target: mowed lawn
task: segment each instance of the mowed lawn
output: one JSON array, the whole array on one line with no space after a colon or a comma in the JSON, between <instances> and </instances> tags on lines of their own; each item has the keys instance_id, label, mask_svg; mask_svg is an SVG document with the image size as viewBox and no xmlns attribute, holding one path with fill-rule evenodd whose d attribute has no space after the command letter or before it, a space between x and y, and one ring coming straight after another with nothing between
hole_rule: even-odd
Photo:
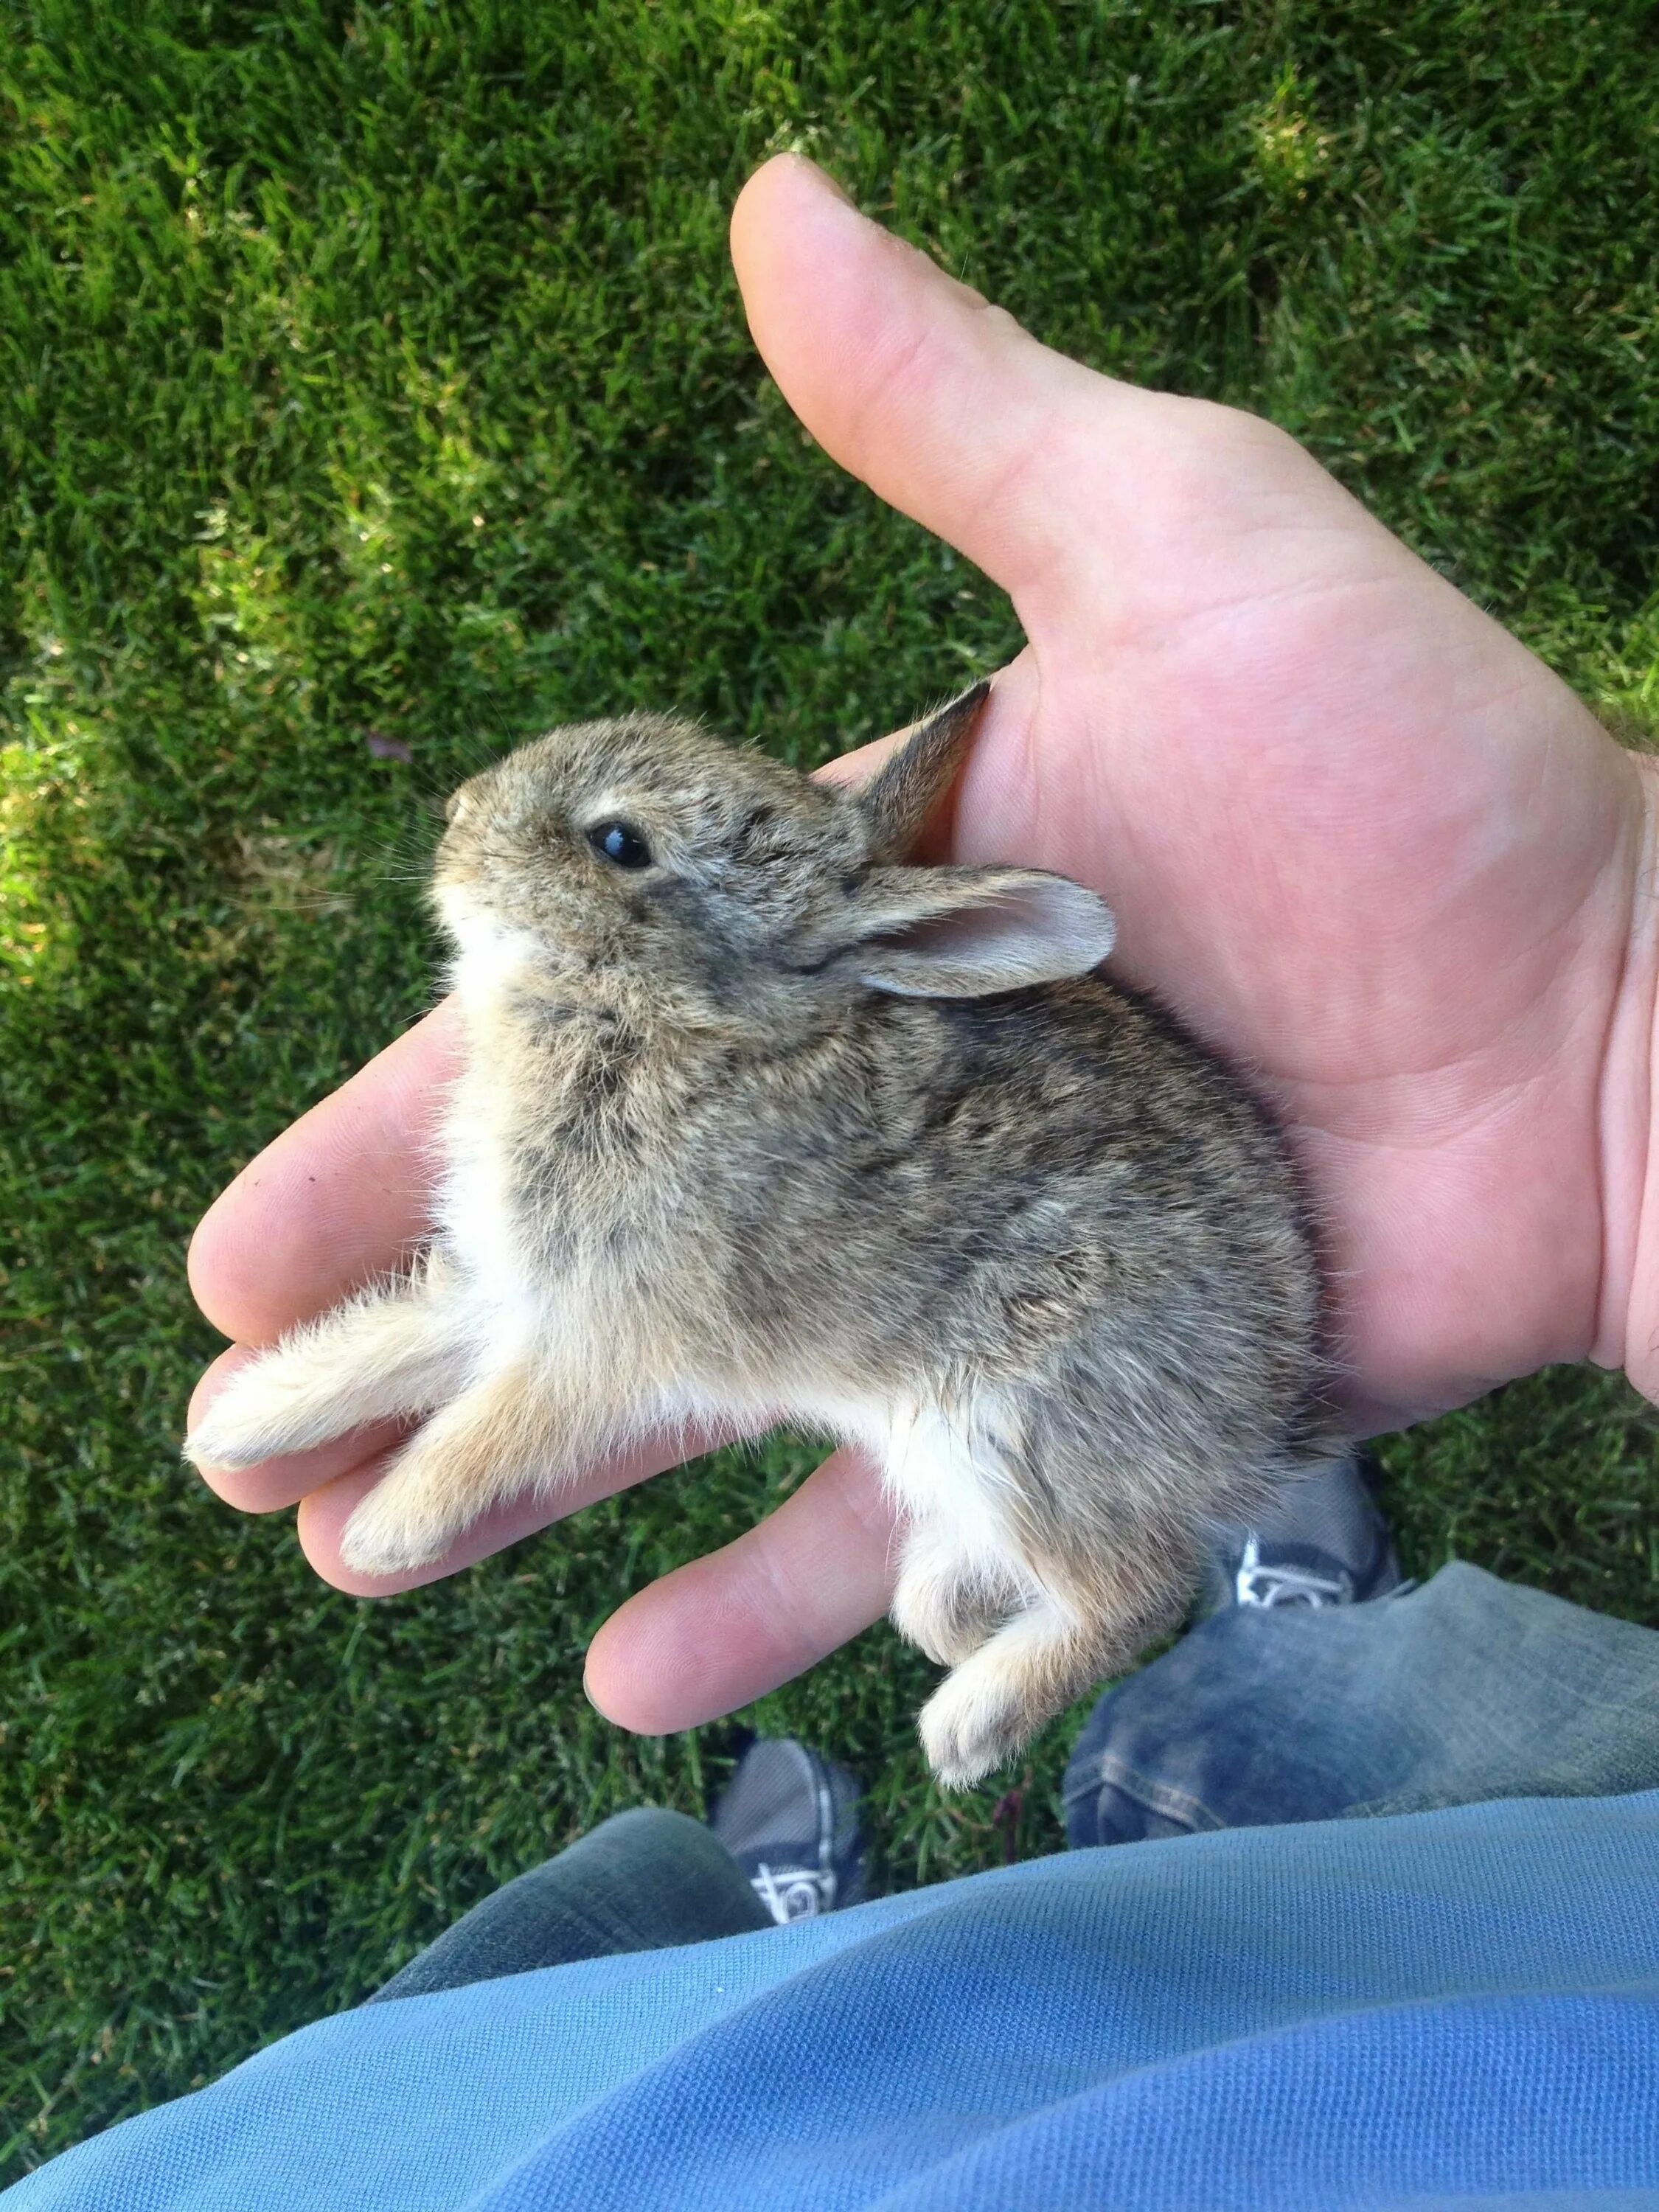
<instances>
[{"instance_id":1,"label":"mowed lawn","mask_svg":"<svg viewBox=\"0 0 1659 2212\"><path fill-rule=\"evenodd\" d=\"M3 440L3 1487L0 1491L0 2141L9 2173L362 1995L481 1894L618 1808L652 1799L698 1811L730 1760L732 1726L641 1742L599 1721L579 1687L585 1642L626 1591L742 1528L805 1468L804 1446L720 1456L593 1511L455 1579L380 1607L331 1593L301 1564L287 1518L239 1519L181 1470L176 1445L189 1384L216 1342L186 1296L182 1254L192 1221L238 1165L429 1002L434 947L418 897L434 793L538 724L636 706L683 709L806 763L889 727L1014 649L1008 605L968 567L848 482L800 434L750 349L723 246L727 206L748 169L783 144L827 161L863 204L1090 363L1260 410L1292 429L1390 525L1595 698L1659 702L1658 33L1645 0L1418 0L849 5L840 0L346 5L330 0L45 0L11 10L0 61L0 440ZM1385 1447L1391 1504L1413 1571L1454 1555L1659 1626L1659 1457L1652 1418L1620 1382L1556 1371ZM1041 1745L1018 1800L945 1799L928 1784L910 1724L931 1670L881 1630L744 1717L826 1742L871 1778L887 1883L914 1884L1055 1846L1063 1729Z\"/></svg>"}]
</instances>

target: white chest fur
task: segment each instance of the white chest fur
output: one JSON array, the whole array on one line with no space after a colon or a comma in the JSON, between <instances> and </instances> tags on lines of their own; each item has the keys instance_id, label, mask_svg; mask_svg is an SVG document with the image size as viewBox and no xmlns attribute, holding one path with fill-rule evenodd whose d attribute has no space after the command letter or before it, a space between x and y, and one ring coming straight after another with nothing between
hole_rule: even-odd
<instances>
[{"instance_id":1,"label":"white chest fur","mask_svg":"<svg viewBox=\"0 0 1659 2212\"><path fill-rule=\"evenodd\" d=\"M544 1324L543 1301L516 1218L513 1196L513 1131L508 1092L490 1072L489 1044L504 1018L504 1001L531 948L528 941L486 918L452 918L459 948L452 967L452 981L463 1008L471 1044L471 1058L452 1091L440 1133L441 1174L436 1214L444 1249L465 1287L468 1301L486 1316L491 1332L522 1351L529 1349Z\"/></svg>"}]
</instances>

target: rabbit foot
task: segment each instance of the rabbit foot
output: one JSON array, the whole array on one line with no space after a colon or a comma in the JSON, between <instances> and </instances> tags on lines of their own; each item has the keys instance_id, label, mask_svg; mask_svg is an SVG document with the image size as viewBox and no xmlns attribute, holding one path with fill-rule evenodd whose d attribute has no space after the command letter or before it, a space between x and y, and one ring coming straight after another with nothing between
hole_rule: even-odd
<instances>
[{"instance_id":1,"label":"rabbit foot","mask_svg":"<svg viewBox=\"0 0 1659 2212\"><path fill-rule=\"evenodd\" d=\"M449 1313L436 1303L432 1286L443 1279L433 1267L387 1291L368 1292L290 1334L238 1368L216 1395L185 1443L185 1456L199 1467L241 1469L278 1455L308 1449L374 1422L426 1413L451 1394L465 1372L471 1348Z\"/></svg>"},{"instance_id":2,"label":"rabbit foot","mask_svg":"<svg viewBox=\"0 0 1659 2212\"><path fill-rule=\"evenodd\" d=\"M1082 1626L1073 1608L1046 1593L1035 1597L969 1658L958 1664L921 1711L919 1724L923 1746L933 1771L945 1788L965 1789L1018 1755L1041 1728L1102 1676L1105 1642Z\"/></svg>"},{"instance_id":3,"label":"rabbit foot","mask_svg":"<svg viewBox=\"0 0 1659 2212\"><path fill-rule=\"evenodd\" d=\"M340 1555L344 1565L356 1573L380 1577L409 1572L441 1559L458 1531L447 1520L434 1516L388 1477L366 1495L346 1522L340 1540Z\"/></svg>"},{"instance_id":4,"label":"rabbit foot","mask_svg":"<svg viewBox=\"0 0 1659 2212\"><path fill-rule=\"evenodd\" d=\"M303 1366L292 1352L278 1348L240 1368L216 1396L185 1439L183 1455L197 1467L238 1470L325 1442L342 1431L332 1402L319 1406L315 1394L307 1389Z\"/></svg>"},{"instance_id":5,"label":"rabbit foot","mask_svg":"<svg viewBox=\"0 0 1659 2212\"><path fill-rule=\"evenodd\" d=\"M920 1735L930 1767L944 1788L967 1790L1015 1756L1035 1733L1043 1717L1030 1713L1020 1701L1017 1688L1000 1678L1000 1668L982 1664L992 1647L988 1645L957 1667L923 1708L919 1721Z\"/></svg>"},{"instance_id":6,"label":"rabbit foot","mask_svg":"<svg viewBox=\"0 0 1659 2212\"><path fill-rule=\"evenodd\" d=\"M538 1431L538 1405L523 1368L511 1364L499 1370L445 1406L412 1437L381 1480L359 1503L342 1530L341 1558L356 1572L381 1576L410 1571L441 1560L459 1536L489 1507L533 1486L537 1455L556 1465L564 1456L557 1428L547 1425L545 1403Z\"/></svg>"}]
</instances>

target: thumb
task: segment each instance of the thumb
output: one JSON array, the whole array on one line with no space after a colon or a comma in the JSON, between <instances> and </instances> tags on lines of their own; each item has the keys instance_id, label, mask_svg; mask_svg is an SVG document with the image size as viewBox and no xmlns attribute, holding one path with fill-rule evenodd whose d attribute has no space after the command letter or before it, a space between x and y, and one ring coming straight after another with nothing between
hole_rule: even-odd
<instances>
[{"instance_id":1,"label":"thumb","mask_svg":"<svg viewBox=\"0 0 1659 2212\"><path fill-rule=\"evenodd\" d=\"M1132 443L1188 404L1103 378L1036 343L1012 318L861 215L816 166L797 155L780 155L750 178L732 211L731 249L751 331L759 350L796 415L828 453L884 499L956 546L1019 604L1063 591L1111 529L1110 450L1120 438Z\"/></svg>"}]
</instances>

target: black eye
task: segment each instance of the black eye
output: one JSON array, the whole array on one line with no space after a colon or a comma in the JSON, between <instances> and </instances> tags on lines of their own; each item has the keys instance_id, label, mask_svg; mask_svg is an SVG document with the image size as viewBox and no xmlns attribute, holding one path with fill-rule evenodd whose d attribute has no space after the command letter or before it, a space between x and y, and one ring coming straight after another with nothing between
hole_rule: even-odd
<instances>
[{"instance_id":1,"label":"black eye","mask_svg":"<svg viewBox=\"0 0 1659 2212\"><path fill-rule=\"evenodd\" d=\"M644 838L632 825L617 820L598 823L586 833L593 848L613 863L623 868L638 869L652 865L652 853Z\"/></svg>"}]
</instances>

